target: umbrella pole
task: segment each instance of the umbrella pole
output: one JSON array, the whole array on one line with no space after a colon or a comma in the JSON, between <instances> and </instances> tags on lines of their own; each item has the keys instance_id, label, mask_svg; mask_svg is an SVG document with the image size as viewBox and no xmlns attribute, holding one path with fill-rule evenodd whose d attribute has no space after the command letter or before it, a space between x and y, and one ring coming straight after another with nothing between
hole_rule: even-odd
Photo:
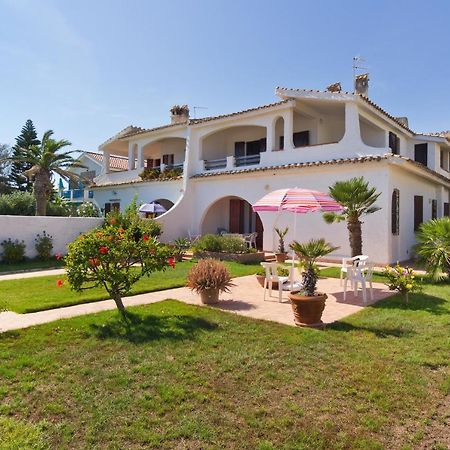
<instances>
[{"instance_id":1,"label":"umbrella pole","mask_svg":"<svg viewBox=\"0 0 450 450\"><path fill-rule=\"evenodd\" d=\"M295 261L295 253L293 249L292 252L292 259L291 274L290 279L291 277L291 290L293 290L294 279ZM297 221L297 212L295 212L294 221L294 240L296 235Z\"/></svg>"}]
</instances>

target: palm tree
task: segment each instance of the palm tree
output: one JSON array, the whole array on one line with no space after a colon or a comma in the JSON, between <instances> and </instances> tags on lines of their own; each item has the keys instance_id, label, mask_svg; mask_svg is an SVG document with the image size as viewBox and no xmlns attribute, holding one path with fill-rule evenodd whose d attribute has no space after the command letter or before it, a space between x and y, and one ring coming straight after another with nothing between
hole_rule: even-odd
<instances>
[{"instance_id":1,"label":"palm tree","mask_svg":"<svg viewBox=\"0 0 450 450\"><path fill-rule=\"evenodd\" d=\"M450 217L444 217L439 219L434 219L422 224L419 229L416 235L417 243L415 250L419 258L425 265L428 273L435 279L440 279L443 273L447 273L450 281Z\"/></svg>"},{"instance_id":2,"label":"palm tree","mask_svg":"<svg viewBox=\"0 0 450 450\"><path fill-rule=\"evenodd\" d=\"M331 253L339 248L325 241L323 237L319 239L312 239L306 242L302 243L294 241L290 244L290 248L296 253L304 269L305 269L302 275L302 282L303 288L307 296L314 296L318 277L317 262L318 259Z\"/></svg>"},{"instance_id":3,"label":"palm tree","mask_svg":"<svg viewBox=\"0 0 450 450\"><path fill-rule=\"evenodd\" d=\"M329 191L332 198L342 205L344 209L342 213L324 213L323 217L327 223L346 221L349 234L349 240L352 256L356 256L362 254L362 242L361 217L365 215L374 213L382 208L373 205L381 194L376 192L376 187L370 187L367 181L362 177L356 177L349 180L336 182L333 186L329 187Z\"/></svg>"},{"instance_id":4,"label":"palm tree","mask_svg":"<svg viewBox=\"0 0 450 450\"><path fill-rule=\"evenodd\" d=\"M21 147L19 154L7 159L14 162L25 162L31 164L31 168L23 173L31 180L33 180L33 192L36 202L36 216L46 216L47 202L52 194L53 190L53 186L52 179L54 174L57 174L65 180L71 179L75 181L79 180L79 176L67 169L70 167L84 167L75 160L71 155L75 151L66 151L60 152L60 150L71 145L70 141L52 139L53 131L48 129L44 134L40 144L32 146L26 149Z\"/></svg>"}]
</instances>

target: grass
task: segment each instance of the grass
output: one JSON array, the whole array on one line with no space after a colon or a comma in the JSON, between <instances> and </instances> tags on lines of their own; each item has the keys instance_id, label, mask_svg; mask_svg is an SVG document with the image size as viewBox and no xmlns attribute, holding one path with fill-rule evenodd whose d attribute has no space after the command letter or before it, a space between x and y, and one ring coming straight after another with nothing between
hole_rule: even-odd
<instances>
[{"instance_id":1,"label":"grass","mask_svg":"<svg viewBox=\"0 0 450 450\"><path fill-rule=\"evenodd\" d=\"M108 299L110 295L102 288L96 288L78 293L70 290L69 284L66 280L62 287L57 287L56 281L66 277L53 275L34 278L0 281L0 308L20 313L32 312ZM132 295L174 288L184 286L186 281L186 276L193 262L186 261L177 264L175 269L170 268L163 272L156 272L147 277L144 277L134 285L130 294ZM261 267L258 265L245 265L233 262L225 262L234 278L255 273Z\"/></svg>"},{"instance_id":2,"label":"grass","mask_svg":"<svg viewBox=\"0 0 450 450\"><path fill-rule=\"evenodd\" d=\"M131 309L133 315L128 326L119 321L115 311L80 317L0 335L0 448L57 449L105 448L112 449L234 448L247 449L419 449L431 431L441 429L441 433L433 434L434 448L446 448L446 426L434 427L436 418L443 416L439 406L450 393L449 347L450 307L450 285L425 285L423 293L411 295L409 307L405 307L400 296L394 296L321 331L295 328L233 315L211 308L188 305L171 300Z\"/></svg>"},{"instance_id":3,"label":"grass","mask_svg":"<svg viewBox=\"0 0 450 450\"><path fill-rule=\"evenodd\" d=\"M26 260L22 262L8 264L0 261L0 274L3 273L18 272L32 270L43 270L53 268L60 268L64 267L64 260L56 260L56 258L53 258L47 261L35 259Z\"/></svg>"}]
</instances>

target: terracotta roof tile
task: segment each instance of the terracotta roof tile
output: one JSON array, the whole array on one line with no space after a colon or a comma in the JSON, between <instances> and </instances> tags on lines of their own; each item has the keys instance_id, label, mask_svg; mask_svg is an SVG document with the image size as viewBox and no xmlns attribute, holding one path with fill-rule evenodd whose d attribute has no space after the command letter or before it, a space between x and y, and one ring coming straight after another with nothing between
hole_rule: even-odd
<instances>
[{"instance_id":1,"label":"terracotta roof tile","mask_svg":"<svg viewBox=\"0 0 450 450\"><path fill-rule=\"evenodd\" d=\"M128 168L128 158L114 155L110 155L110 168L114 170L114 169L120 171L129 169ZM104 162L103 161L103 154L94 152L83 152L93 159L100 163Z\"/></svg>"}]
</instances>

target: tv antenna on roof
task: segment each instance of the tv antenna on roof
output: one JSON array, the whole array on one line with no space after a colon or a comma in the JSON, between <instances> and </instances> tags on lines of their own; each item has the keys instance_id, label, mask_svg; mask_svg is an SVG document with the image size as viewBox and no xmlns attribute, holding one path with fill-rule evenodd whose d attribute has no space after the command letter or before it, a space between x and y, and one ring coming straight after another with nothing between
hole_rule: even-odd
<instances>
[{"instance_id":1,"label":"tv antenna on roof","mask_svg":"<svg viewBox=\"0 0 450 450\"><path fill-rule=\"evenodd\" d=\"M208 109L208 107L198 106L193 106L194 115L194 119L198 118L196 116L198 108L199 109Z\"/></svg>"},{"instance_id":2,"label":"tv antenna on roof","mask_svg":"<svg viewBox=\"0 0 450 450\"><path fill-rule=\"evenodd\" d=\"M359 70L368 70L368 68L367 67L363 67L361 64L366 62L366 61L362 56L358 55L358 56L353 57L353 62L352 66L353 70L353 83L355 86L356 76L358 75L355 73Z\"/></svg>"}]
</instances>

